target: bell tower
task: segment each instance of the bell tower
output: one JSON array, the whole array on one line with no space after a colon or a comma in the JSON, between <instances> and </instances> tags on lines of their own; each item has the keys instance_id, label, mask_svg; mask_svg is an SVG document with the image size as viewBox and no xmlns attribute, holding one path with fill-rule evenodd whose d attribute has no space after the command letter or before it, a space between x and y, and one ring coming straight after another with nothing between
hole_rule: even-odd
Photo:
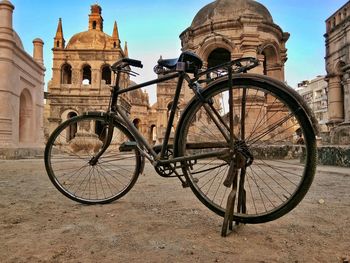
<instances>
[{"instance_id":1,"label":"bell tower","mask_svg":"<svg viewBox=\"0 0 350 263\"><path fill-rule=\"evenodd\" d=\"M60 17L59 20L56 33L54 40L54 48L59 49L64 49L65 47L65 41L63 35L62 23L62 19Z\"/></svg>"},{"instance_id":2,"label":"bell tower","mask_svg":"<svg viewBox=\"0 0 350 263\"><path fill-rule=\"evenodd\" d=\"M91 13L89 16L89 30L96 30L104 32L103 31L103 19L101 15L102 11L102 8L98 5L96 4L91 6Z\"/></svg>"}]
</instances>

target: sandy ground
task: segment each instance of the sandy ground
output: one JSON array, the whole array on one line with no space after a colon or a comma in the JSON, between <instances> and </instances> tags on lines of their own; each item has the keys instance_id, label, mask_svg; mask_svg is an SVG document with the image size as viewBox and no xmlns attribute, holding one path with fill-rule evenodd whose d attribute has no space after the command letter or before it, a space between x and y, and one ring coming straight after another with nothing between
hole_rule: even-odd
<instances>
[{"instance_id":1,"label":"sandy ground","mask_svg":"<svg viewBox=\"0 0 350 263\"><path fill-rule=\"evenodd\" d=\"M102 206L86 206L71 201L59 193L50 182L45 172L42 159L0 162L0 262L328 262L346 262L350 256L350 170L320 169L307 196L295 210L278 220L267 224L242 226L231 235L225 238L220 237L222 219L210 211L196 199L189 188L183 189L177 179L165 179L157 176L150 166L146 166L146 175L140 177L136 185L124 198L111 204Z\"/></svg>"}]
</instances>

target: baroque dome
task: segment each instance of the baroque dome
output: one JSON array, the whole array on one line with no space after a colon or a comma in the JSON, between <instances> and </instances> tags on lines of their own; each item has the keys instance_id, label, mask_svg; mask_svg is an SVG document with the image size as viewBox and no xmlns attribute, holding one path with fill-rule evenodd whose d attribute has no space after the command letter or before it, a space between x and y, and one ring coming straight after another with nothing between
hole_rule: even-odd
<instances>
[{"instance_id":1,"label":"baroque dome","mask_svg":"<svg viewBox=\"0 0 350 263\"><path fill-rule=\"evenodd\" d=\"M101 50L108 49L112 48L113 44L113 42L112 37L99 30L89 30L79 33L75 34L69 41L66 48L68 49L72 49L81 50L88 49Z\"/></svg>"},{"instance_id":2,"label":"baroque dome","mask_svg":"<svg viewBox=\"0 0 350 263\"><path fill-rule=\"evenodd\" d=\"M217 0L203 7L197 14L194 18L190 27L195 28L212 22L216 22L231 19L237 19L245 15L253 15L264 20L262 21L273 23L273 20L271 15L267 8L263 5L253 0Z\"/></svg>"}]
</instances>

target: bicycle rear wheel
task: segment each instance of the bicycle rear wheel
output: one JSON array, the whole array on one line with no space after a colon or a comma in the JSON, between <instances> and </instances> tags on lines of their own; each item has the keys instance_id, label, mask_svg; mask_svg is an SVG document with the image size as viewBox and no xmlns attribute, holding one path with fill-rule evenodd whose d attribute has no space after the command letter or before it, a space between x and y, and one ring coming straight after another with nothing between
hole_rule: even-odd
<instances>
[{"instance_id":1,"label":"bicycle rear wheel","mask_svg":"<svg viewBox=\"0 0 350 263\"><path fill-rule=\"evenodd\" d=\"M230 86L227 80L207 88L203 93L204 100L192 100L179 123L182 131L177 133L175 145L175 156L188 156L197 154L217 152L217 156L208 158L182 162L182 170L192 190L202 203L219 215L224 216L228 196L232 189L223 185L232 164L238 154L245 157L245 164L236 169L238 190L235 198L236 202L233 217L235 221L246 223L260 223L269 221L279 218L294 208L303 199L311 184L315 173L316 157L316 145L314 129L306 111L298 96L290 91L281 83L273 81L269 83L269 79L255 76L250 74L245 74L246 77L234 76L232 89L233 99L233 107L229 107L229 92ZM229 140L234 137L234 144ZM229 125L232 118L232 126ZM233 110L231 115L229 109Z\"/></svg>"},{"instance_id":2,"label":"bicycle rear wheel","mask_svg":"<svg viewBox=\"0 0 350 263\"><path fill-rule=\"evenodd\" d=\"M114 122L113 136L110 144L105 153L101 156L96 164L92 165L90 161L101 149L108 127L108 123L104 117L98 116L83 115L72 118L63 123L57 127L48 140L45 151L45 164L46 170L50 179L54 185L62 194L75 201L86 204L99 204L108 203L120 198L124 195L132 188L136 181L140 172L141 166L141 157L139 151L135 149L127 151L121 151L119 147L123 142L134 141L133 137L123 126L116 122Z\"/></svg>"}]
</instances>

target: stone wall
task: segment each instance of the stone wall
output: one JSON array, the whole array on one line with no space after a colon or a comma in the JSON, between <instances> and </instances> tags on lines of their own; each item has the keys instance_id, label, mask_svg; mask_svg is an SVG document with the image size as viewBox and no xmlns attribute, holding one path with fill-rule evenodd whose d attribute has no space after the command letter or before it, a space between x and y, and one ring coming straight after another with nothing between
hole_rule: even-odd
<instances>
[{"instance_id":1,"label":"stone wall","mask_svg":"<svg viewBox=\"0 0 350 263\"><path fill-rule=\"evenodd\" d=\"M350 167L350 146L320 146L322 147L318 147L318 161L319 165L329 165L333 166Z\"/></svg>"}]
</instances>

